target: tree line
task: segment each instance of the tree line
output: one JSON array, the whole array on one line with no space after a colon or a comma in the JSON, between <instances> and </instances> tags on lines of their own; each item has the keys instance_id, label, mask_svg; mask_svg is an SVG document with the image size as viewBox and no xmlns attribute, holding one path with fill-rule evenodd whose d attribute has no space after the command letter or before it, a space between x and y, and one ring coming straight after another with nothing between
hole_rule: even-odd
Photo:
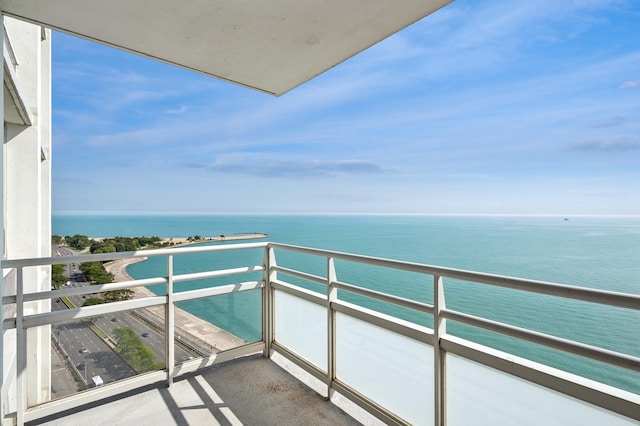
<instances>
[{"instance_id":1,"label":"tree line","mask_svg":"<svg viewBox=\"0 0 640 426\"><path fill-rule=\"evenodd\" d=\"M60 264L55 264L57 265L52 265L52 276L51 280L52 288L58 289L68 280L64 273L64 266Z\"/></svg>"},{"instance_id":2,"label":"tree line","mask_svg":"<svg viewBox=\"0 0 640 426\"><path fill-rule=\"evenodd\" d=\"M77 250L81 251L88 247L91 253L106 253L128 251L133 251L144 248L167 246L167 243L161 243L162 239L156 236L148 237L120 237L108 238L101 241L93 240L84 235L76 234L75 235L62 237L58 235L52 235L52 244L60 245L65 244ZM113 283L114 275L105 269L103 261L82 262L79 267L87 282L91 285L95 285ZM131 289L120 289L101 293L99 297L92 297L86 300L83 305L87 306L131 299L134 293ZM64 265L52 265L52 288L59 289L68 279L64 274Z\"/></svg>"},{"instance_id":3,"label":"tree line","mask_svg":"<svg viewBox=\"0 0 640 426\"><path fill-rule=\"evenodd\" d=\"M148 347L142 343L132 328L126 327L113 329L113 332L117 343L116 350L126 361L131 367L139 373L142 373L158 369L163 367L163 363L156 361L156 357L153 351Z\"/></svg>"},{"instance_id":4,"label":"tree line","mask_svg":"<svg viewBox=\"0 0 640 426\"><path fill-rule=\"evenodd\" d=\"M80 264L79 270L84 274L86 280L92 285L113 283L114 275L105 269L103 262L95 261L97 262L87 262ZM100 298L91 298L86 300L83 306L93 305L118 301L129 300L134 295L134 291L127 289L121 289L119 290L114 290L102 293Z\"/></svg>"},{"instance_id":5,"label":"tree line","mask_svg":"<svg viewBox=\"0 0 640 426\"><path fill-rule=\"evenodd\" d=\"M130 251L135 251L141 249L166 247L175 244L172 242L163 242L161 238L157 236L122 237L118 236L111 238L106 238L102 240L94 240L84 235L78 234L71 236L52 235L52 244L60 245L64 244L74 249L81 251L89 247L90 253L106 253Z\"/></svg>"}]
</instances>

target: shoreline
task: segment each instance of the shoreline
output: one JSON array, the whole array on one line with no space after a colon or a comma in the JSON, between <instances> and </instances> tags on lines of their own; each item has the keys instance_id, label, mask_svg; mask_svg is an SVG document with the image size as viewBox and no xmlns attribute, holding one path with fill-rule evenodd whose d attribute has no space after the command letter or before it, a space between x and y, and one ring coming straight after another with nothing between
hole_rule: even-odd
<instances>
[{"instance_id":1,"label":"shoreline","mask_svg":"<svg viewBox=\"0 0 640 426\"><path fill-rule=\"evenodd\" d=\"M223 351L241 346L245 344L244 340L178 307L174 307L175 328L199 341L201 347L211 349L211 353ZM105 270L114 274L114 282L135 281L126 271L126 267L132 264L147 260L147 257L120 259L104 263ZM211 237L213 239L190 241L185 238L166 238L161 241L180 241L170 247L178 247L210 241L243 240L243 239L266 238L268 234L235 234L228 237ZM143 308L147 318L164 328L164 305L155 307ZM156 297L155 293L145 287L133 287L134 294L133 298Z\"/></svg>"},{"instance_id":2,"label":"shoreline","mask_svg":"<svg viewBox=\"0 0 640 426\"><path fill-rule=\"evenodd\" d=\"M222 235L210 237L202 237L199 239L195 240L191 237L165 237L161 238L160 242L168 245L161 248L169 248L178 247L195 244L199 244L209 242L233 241L251 239L260 239L269 237L269 234L263 233L237 233L229 235ZM114 237L88 237L90 239L88 240L101 241Z\"/></svg>"},{"instance_id":3,"label":"shoreline","mask_svg":"<svg viewBox=\"0 0 640 426\"><path fill-rule=\"evenodd\" d=\"M212 242L233 241L251 239L260 239L269 237L269 234L263 233L236 233L231 235L223 235L212 237L202 237L201 239L195 240L183 237L170 237L161 239L161 243L174 243L169 247L180 247L188 245L205 243L208 242Z\"/></svg>"}]
</instances>

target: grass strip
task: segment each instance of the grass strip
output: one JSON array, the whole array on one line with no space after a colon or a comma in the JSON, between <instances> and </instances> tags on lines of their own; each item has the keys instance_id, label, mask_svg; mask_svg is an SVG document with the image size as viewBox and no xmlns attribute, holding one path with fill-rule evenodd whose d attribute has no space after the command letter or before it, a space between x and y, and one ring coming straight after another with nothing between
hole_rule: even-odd
<instances>
[{"instance_id":1,"label":"grass strip","mask_svg":"<svg viewBox=\"0 0 640 426\"><path fill-rule=\"evenodd\" d=\"M60 298L65 305L70 309L75 309L76 307L67 297L63 296Z\"/></svg>"},{"instance_id":2,"label":"grass strip","mask_svg":"<svg viewBox=\"0 0 640 426\"><path fill-rule=\"evenodd\" d=\"M97 335L104 340L108 338L107 334L98 326L94 324L89 324L89 326L92 330Z\"/></svg>"}]
</instances>

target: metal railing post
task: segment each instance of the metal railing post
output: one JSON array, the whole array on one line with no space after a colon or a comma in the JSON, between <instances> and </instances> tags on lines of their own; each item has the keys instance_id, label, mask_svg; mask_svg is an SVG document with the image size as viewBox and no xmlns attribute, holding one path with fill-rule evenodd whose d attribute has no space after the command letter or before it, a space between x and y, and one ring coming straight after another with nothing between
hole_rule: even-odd
<instances>
[{"instance_id":1,"label":"metal railing post","mask_svg":"<svg viewBox=\"0 0 640 426\"><path fill-rule=\"evenodd\" d=\"M330 401L331 397L332 385L336 375L336 335L335 312L332 308L332 304L337 298L337 289L334 284L337 280L334 259L328 256L327 261L327 345L327 396Z\"/></svg>"},{"instance_id":2,"label":"metal railing post","mask_svg":"<svg viewBox=\"0 0 640 426\"><path fill-rule=\"evenodd\" d=\"M264 260L265 268L263 275L265 284L262 293L262 334L264 345L263 357L269 358L271 353L271 347L274 337L274 292L271 286L272 280L277 280L277 272L272 269L276 266L275 250L268 245L265 249Z\"/></svg>"},{"instance_id":3,"label":"metal railing post","mask_svg":"<svg viewBox=\"0 0 640 426\"><path fill-rule=\"evenodd\" d=\"M26 369L27 365L27 348L26 331L23 326L24 310L24 287L23 268L18 266L17 271L16 296L16 343L17 347L16 360L17 375L16 390L16 424L20 426L24 424L24 414L26 410L27 377L27 373Z\"/></svg>"},{"instance_id":4,"label":"metal railing post","mask_svg":"<svg viewBox=\"0 0 640 426\"><path fill-rule=\"evenodd\" d=\"M434 424L437 426L442 426L446 425L446 386L445 355L444 351L440 346L440 337L446 334L446 319L442 318L441 312L445 307L445 297L443 281L441 276L434 275L434 371L434 417L435 415Z\"/></svg>"},{"instance_id":5,"label":"metal railing post","mask_svg":"<svg viewBox=\"0 0 640 426\"><path fill-rule=\"evenodd\" d=\"M171 387L173 383L173 379L175 362L175 329L174 325L175 319L173 293L174 291L173 286L174 282L173 271L173 255L169 255L167 258L167 279L166 290L165 321L165 342L166 348L165 352L166 356L165 360L167 372L167 387Z\"/></svg>"}]
</instances>

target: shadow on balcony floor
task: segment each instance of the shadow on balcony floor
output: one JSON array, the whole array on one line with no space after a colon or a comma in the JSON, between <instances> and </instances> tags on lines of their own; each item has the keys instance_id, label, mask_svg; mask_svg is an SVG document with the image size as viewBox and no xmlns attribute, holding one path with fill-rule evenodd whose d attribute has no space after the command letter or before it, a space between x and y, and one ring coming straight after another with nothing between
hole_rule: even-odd
<instances>
[{"instance_id":1,"label":"shadow on balcony floor","mask_svg":"<svg viewBox=\"0 0 640 426\"><path fill-rule=\"evenodd\" d=\"M148 387L141 391L118 398L111 398L70 413L64 413L29 424L57 425L61 424L90 425L227 425L358 425L356 421L293 377L273 362L258 356L252 356L205 369L177 380L172 388Z\"/></svg>"}]
</instances>

